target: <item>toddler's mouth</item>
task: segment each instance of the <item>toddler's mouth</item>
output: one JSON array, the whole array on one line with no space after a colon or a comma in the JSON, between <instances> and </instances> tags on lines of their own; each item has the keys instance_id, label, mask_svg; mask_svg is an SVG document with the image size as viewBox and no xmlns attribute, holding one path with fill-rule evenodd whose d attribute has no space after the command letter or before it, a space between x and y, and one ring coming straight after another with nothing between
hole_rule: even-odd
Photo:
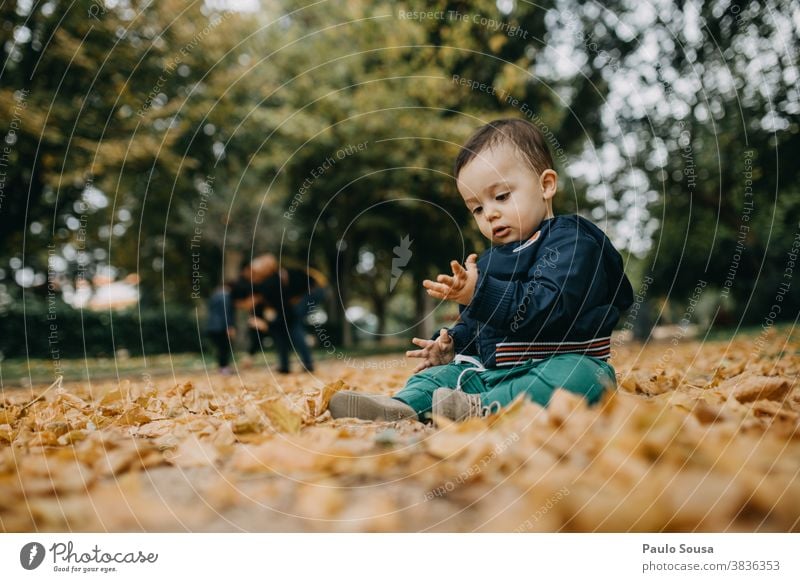
<instances>
[{"instance_id":1,"label":"toddler's mouth","mask_svg":"<svg viewBox=\"0 0 800 582\"><path fill-rule=\"evenodd\" d=\"M498 226L493 229L493 235L497 238L502 238L510 233L510 227L506 226Z\"/></svg>"}]
</instances>

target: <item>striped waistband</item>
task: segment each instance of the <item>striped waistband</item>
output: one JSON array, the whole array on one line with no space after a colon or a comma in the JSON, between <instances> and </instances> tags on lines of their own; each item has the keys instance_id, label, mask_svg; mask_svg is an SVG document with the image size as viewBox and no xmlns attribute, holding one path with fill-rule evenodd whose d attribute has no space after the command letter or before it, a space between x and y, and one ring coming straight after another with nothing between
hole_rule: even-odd
<instances>
[{"instance_id":1,"label":"striped waistband","mask_svg":"<svg viewBox=\"0 0 800 582\"><path fill-rule=\"evenodd\" d=\"M589 340L574 342L508 342L498 343L496 349L496 363L497 367L506 366L512 366L530 360L540 360L560 354L582 354L606 360L610 357L611 339L610 336L602 338L594 338Z\"/></svg>"}]
</instances>

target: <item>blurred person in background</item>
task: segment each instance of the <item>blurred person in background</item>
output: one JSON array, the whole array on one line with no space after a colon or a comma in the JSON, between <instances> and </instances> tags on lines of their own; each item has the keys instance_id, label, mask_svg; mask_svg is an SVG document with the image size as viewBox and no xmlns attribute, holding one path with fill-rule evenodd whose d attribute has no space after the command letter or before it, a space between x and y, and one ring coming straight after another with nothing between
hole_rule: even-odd
<instances>
[{"instance_id":1,"label":"blurred person in background","mask_svg":"<svg viewBox=\"0 0 800 582\"><path fill-rule=\"evenodd\" d=\"M271 334L275 342L278 358L278 373L285 374L290 372L290 351L294 350L300 359L305 371L310 372L314 370L311 352L305 338L305 318L313 305L324 300L327 292L327 280L321 272L313 268L292 266L286 262L278 268L278 264L275 260L276 271L266 278L259 287L267 304L275 311L275 317L270 323Z\"/></svg>"},{"instance_id":2,"label":"blurred person in background","mask_svg":"<svg viewBox=\"0 0 800 582\"><path fill-rule=\"evenodd\" d=\"M232 342L236 336L235 315L231 292L234 282L226 281L213 292L208 301L208 318L206 326L206 334L211 340L215 347L220 374L229 375L233 372L230 365L232 353Z\"/></svg>"}]
</instances>

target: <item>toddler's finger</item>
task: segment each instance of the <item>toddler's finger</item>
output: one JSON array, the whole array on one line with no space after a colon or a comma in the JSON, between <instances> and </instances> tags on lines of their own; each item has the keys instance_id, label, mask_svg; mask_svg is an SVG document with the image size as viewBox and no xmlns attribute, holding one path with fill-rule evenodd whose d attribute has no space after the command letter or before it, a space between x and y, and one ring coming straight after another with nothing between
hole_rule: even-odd
<instances>
[{"instance_id":1,"label":"toddler's finger","mask_svg":"<svg viewBox=\"0 0 800 582\"><path fill-rule=\"evenodd\" d=\"M455 282L453 277L446 275L442 274L437 277L437 282L448 285L452 286Z\"/></svg>"},{"instance_id":2,"label":"toddler's finger","mask_svg":"<svg viewBox=\"0 0 800 582\"><path fill-rule=\"evenodd\" d=\"M445 289L449 289L451 287L440 283L429 280L424 280L423 285L427 291L434 291L438 293L446 293Z\"/></svg>"},{"instance_id":3,"label":"toddler's finger","mask_svg":"<svg viewBox=\"0 0 800 582\"><path fill-rule=\"evenodd\" d=\"M435 299L444 301L448 299L449 297L448 293L444 293L437 291L432 290L428 289L427 292L429 296Z\"/></svg>"},{"instance_id":4,"label":"toddler's finger","mask_svg":"<svg viewBox=\"0 0 800 582\"><path fill-rule=\"evenodd\" d=\"M406 357L412 358L416 358L425 357L425 351L423 350L410 350L405 353Z\"/></svg>"},{"instance_id":5,"label":"toddler's finger","mask_svg":"<svg viewBox=\"0 0 800 582\"><path fill-rule=\"evenodd\" d=\"M448 293L452 292L452 287L441 283L435 283L431 281L429 285L426 285L426 287L429 292L433 292L438 293L443 295L447 295Z\"/></svg>"},{"instance_id":6,"label":"toddler's finger","mask_svg":"<svg viewBox=\"0 0 800 582\"><path fill-rule=\"evenodd\" d=\"M427 347L431 342L432 344L432 340L424 339L416 337L412 339L412 343L418 346L423 348Z\"/></svg>"},{"instance_id":7,"label":"toddler's finger","mask_svg":"<svg viewBox=\"0 0 800 582\"><path fill-rule=\"evenodd\" d=\"M415 374L426 369L429 365L427 361L420 364L413 370L412 374Z\"/></svg>"}]
</instances>

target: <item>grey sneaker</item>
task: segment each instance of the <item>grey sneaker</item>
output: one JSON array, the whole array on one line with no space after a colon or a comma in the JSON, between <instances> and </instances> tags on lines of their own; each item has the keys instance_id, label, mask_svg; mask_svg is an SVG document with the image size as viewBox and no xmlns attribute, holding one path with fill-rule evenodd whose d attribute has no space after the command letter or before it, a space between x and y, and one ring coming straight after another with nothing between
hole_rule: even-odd
<instances>
[{"instance_id":1,"label":"grey sneaker","mask_svg":"<svg viewBox=\"0 0 800 582\"><path fill-rule=\"evenodd\" d=\"M491 411L493 407L483 406L480 395L474 394L468 394L462 391L448 388L440 388L434 391L433 396L432 413L458 422L471 417L480 417L487 416ZM499 410L499 404L495 403L497 407Z\"/></svg>"},{"instance_id":2,"label":"grey sneaker","mask_svg":"<svg viewBox=\"0 0 800 582\"><path fill-rule=\"evenodd\" d=\"M332 397L328 406L333 418L339 418L348 417L368 420L395 421L409 418L419 420L413 408L400 401L384 395L357 392L353 391L338 391Z\"/></svg>"}]
</instances>

